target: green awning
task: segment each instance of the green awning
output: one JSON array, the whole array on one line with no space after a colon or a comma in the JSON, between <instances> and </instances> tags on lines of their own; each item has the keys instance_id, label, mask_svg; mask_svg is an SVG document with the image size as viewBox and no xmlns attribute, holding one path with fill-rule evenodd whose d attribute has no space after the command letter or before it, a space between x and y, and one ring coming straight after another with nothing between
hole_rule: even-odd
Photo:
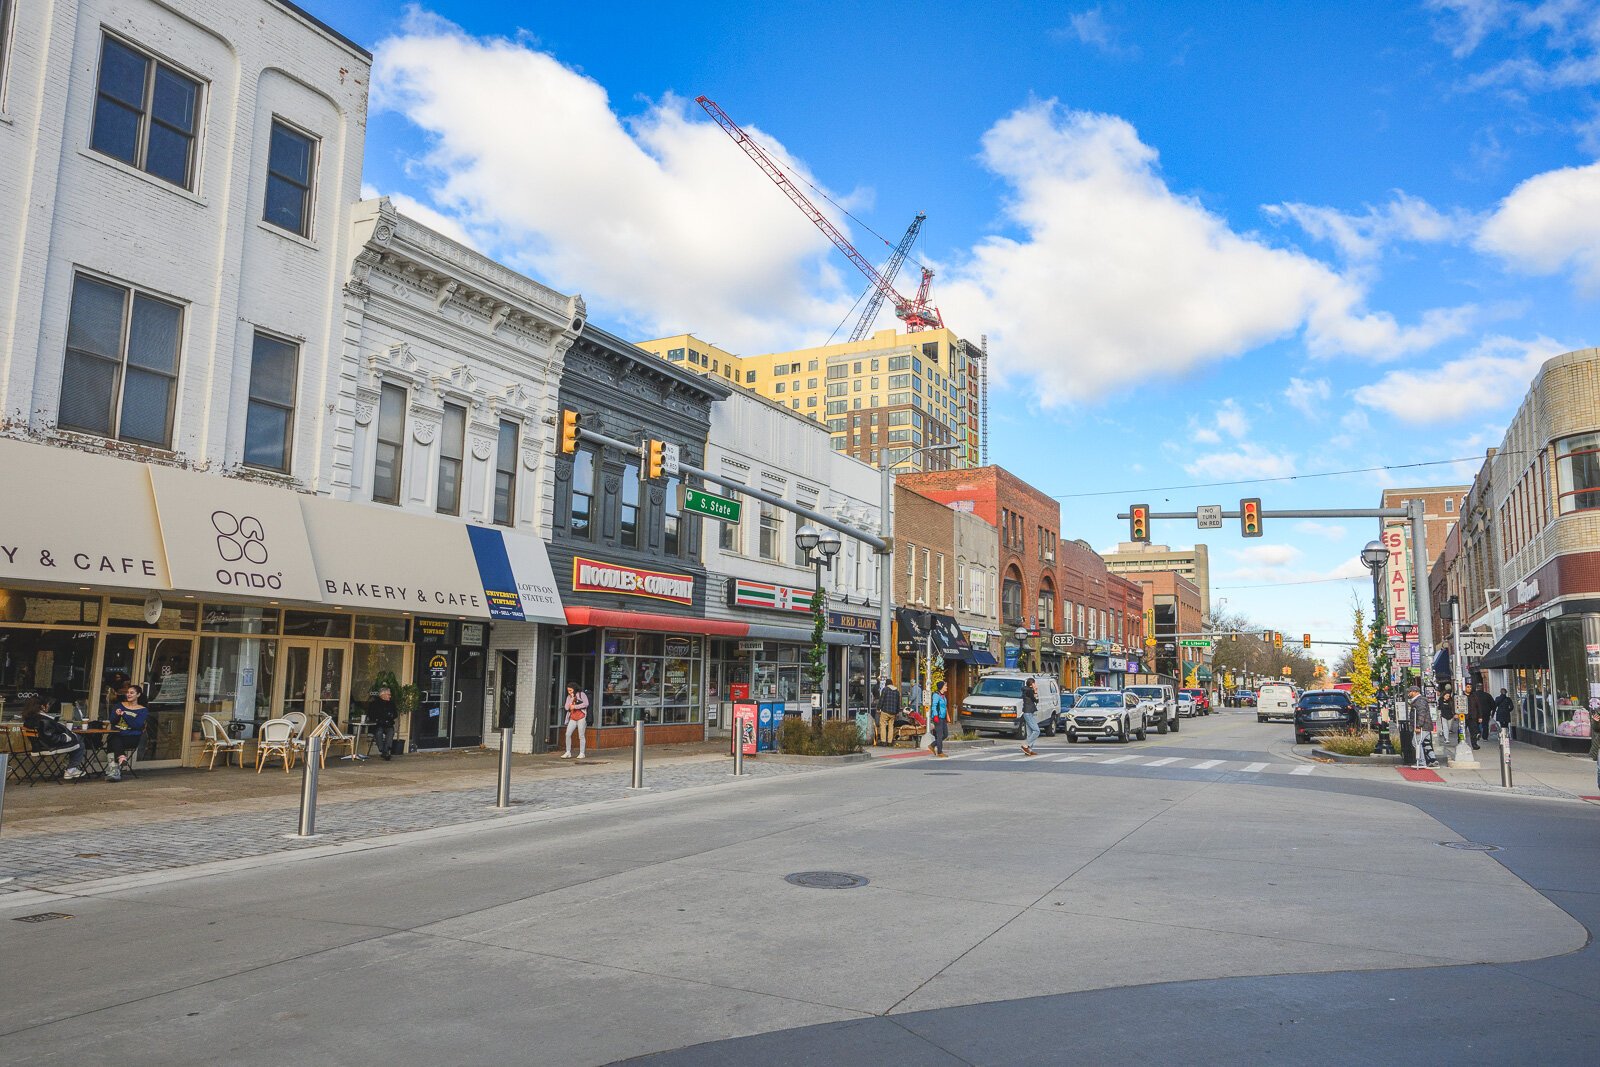
<instances>
[{"instance_id":1,"label":"green awning","mask_svg":"<svg viewBox=\"0 0 1600 1067\"><path fill-rule=\"evenodd\" d=\"M1201 665L1195 668L1195 677L1202 682L1208 682L1213 679L1213 674L1210 668L1203 665Z\"/></svg>"}]
</instances>

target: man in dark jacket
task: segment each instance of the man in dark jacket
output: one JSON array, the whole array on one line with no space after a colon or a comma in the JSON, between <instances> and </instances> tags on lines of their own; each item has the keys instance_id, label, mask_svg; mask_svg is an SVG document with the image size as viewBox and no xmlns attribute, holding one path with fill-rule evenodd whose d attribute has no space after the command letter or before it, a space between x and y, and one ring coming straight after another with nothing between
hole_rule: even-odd
<instances>
[{"instance_id":1,"label":"man in dark jacket","mask_svg":"<svg viewBox=\"0 0 1600 1067\"><path fill-rule=\"evenodd\" d=\"M374 746L383 760L388 761L392 759L392 740L395 726L398 716L398 710L392 698L392 690L387 686L380 688L376 697L369 700L366 707L366 715L372 724L371 735Z\"/></svg>"},{"instance_id":2,"label":"man in dark jacket","mask_svg":"<svg viewBox=\"0 0 1600 1067\"><path fill-rule=\"evenodd\" d=\"M1501 692L1494 702L1494 714L1499 723L1501 731L1509 730L1511 722L1511 716L1513 705L1506 689L1502 688Z\"/></svg>"},{"instance_id":3,"label":"man in dark jacket","mask_svg":"<svg viewBox=\"0 0 1600 1067\"><path fill-rule=\"evenodd\" d=\"M895 721L901 710L901 700L899 691L889 680L885 679L879 692L877 706L877 725L879 742L893 745L895 734Z\"/></svg>"},{"instance_id":4,"label":"man in dark jacket","mask_svg":"<svg viewBox=\"0 0 1600 1067\"><path fill-rule=\"evenodd\" d=\"M1490 722L1493 716L1494 703L1485 689L1468 681L1466 688L1467 694L1468 718L1473 746L1477 749L1479 741L1488 737Z\"/></svg>"}]
</instances>

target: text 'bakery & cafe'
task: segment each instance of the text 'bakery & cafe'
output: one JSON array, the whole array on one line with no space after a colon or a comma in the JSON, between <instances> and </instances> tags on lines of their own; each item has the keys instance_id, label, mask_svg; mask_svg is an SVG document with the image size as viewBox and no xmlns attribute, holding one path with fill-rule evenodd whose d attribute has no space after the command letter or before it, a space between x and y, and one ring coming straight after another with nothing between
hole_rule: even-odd
<instances>
[{"instance_id":1,"label":"text 'bakery & cafe'","mask_svg":"<svg viewBox=\"0 0 1600 1067\"><path fill-rule=\"evenodd\" d=\"M565 620L543 541L517 532L296 492L277 486L12 440L0 440L0 461L13 503L0 524L0 710L15 715L20 694L33 691L59 703L63 714L92 718L104 713L106 683L118 674L145 685L151 714L141 755L146 762L188 760L200 750L202 716L214 716L235 736L252 736L257 723L293 711L331 714L343 722L365 702L381 675L422 685L423 704L410 723L411 743L425 748L479 742L484 727L483 680L491 624L496 634Z\"/></svg>"}]
</instances>

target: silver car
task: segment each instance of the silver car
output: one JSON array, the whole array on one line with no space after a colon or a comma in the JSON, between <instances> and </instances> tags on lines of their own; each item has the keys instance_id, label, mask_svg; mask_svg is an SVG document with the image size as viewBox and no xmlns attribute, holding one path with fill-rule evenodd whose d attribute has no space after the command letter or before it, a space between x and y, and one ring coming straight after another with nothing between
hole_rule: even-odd
<instances>
[{"instance_id":1,"label":"silver car","mask_svg":"<svg viewBox=\"0 0 1600 1067\"><path fill-rule=\"evenodd\" d=\"M1115 691L1099 691L1085 693L1067 715L1067 731L1069 743L1110 737L1124 744L1135 737L1142 741L1147 735L1146 705L1134 693Z\"/></svg>"}]
</instances>

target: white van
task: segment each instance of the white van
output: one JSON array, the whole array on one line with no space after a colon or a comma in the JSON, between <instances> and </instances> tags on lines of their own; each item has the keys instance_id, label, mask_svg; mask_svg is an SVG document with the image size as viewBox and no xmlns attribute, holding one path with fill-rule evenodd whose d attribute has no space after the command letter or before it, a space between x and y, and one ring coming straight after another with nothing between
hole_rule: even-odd
<instances>
[{"instance_id":1,"label":"white van","mask_svg":"<svg viewBox=\"0 0 1600 1067\"><path fill-rule=\"evenodd\" d=\"M1001 733L1022 739L1026 732L1021 715L1023 684L1030 678L1034 680L1038 699L1037 721L1042 733L1053 737L1058 729L1061 698L1059 686L1055 678L1044 674L1030 674L1008 669L996 669L983 672L979 679L969 690L959 709L958 721L963 728L977 732Z\"/></svg>"},{"instance_id":2,"label":"white van","mask_svg":"<svg viewBox=\"0 0 1600 1067\"><path fill-rule=\"evenodd\" d=\"M1285 683L1266 683L1261 686L1257 699L1257 710L1258 722L1265 723L1275 718L1281 718L1292 722L1294 715L1295 692L1292 685Z\"/></svg>"}]
</instances>

